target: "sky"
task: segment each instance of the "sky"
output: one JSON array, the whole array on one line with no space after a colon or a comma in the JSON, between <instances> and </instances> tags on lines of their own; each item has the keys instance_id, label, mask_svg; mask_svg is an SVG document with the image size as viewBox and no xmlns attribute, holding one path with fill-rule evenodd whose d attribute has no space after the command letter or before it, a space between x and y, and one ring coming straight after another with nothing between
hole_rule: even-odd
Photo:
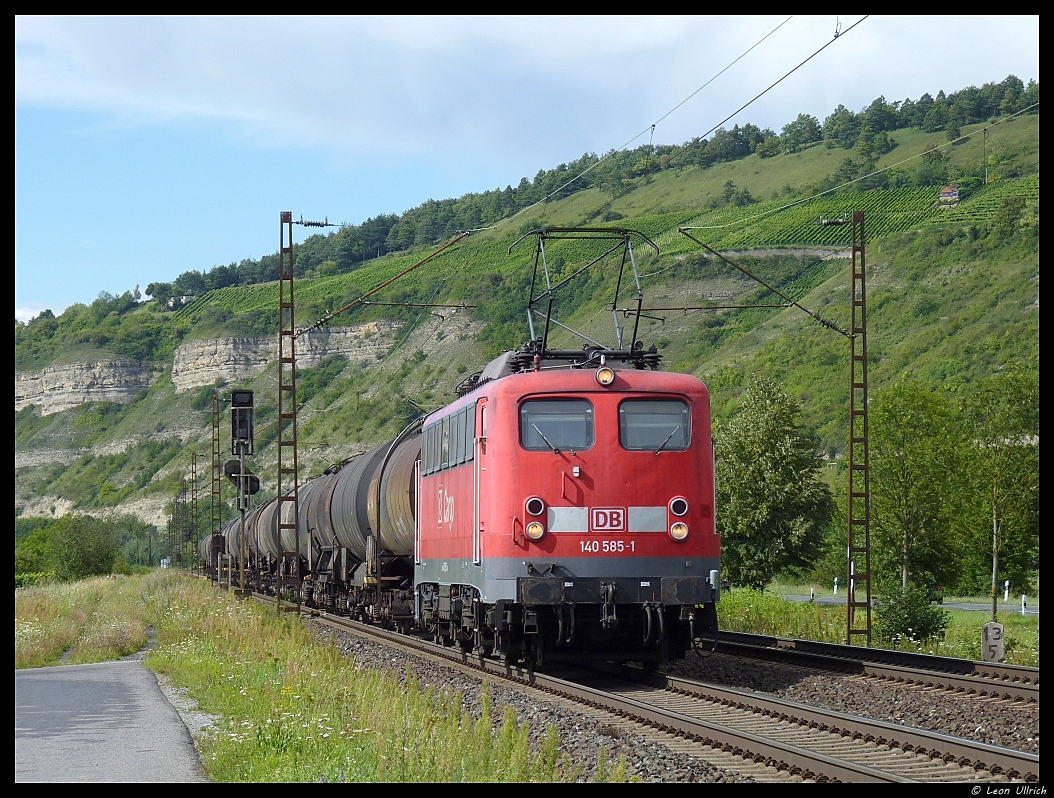
<instances>
[{"instance_id":1,"label":"sky","mask_svg":"<svg viewBox=\"0 0 1054 798\"><path fill-rule=\"evenodd\" d=\"M846 32L861 17L749 17L258 17L15 17L16 320L135 287L277 251L279 213L356 224L382 213L398 213L428 200L503 187L583 155L647 143L655 122L654 143L677 144L700 136L831 39L839 24L843 35L802 68L725 125L750 122L777 130L804 111L823 120L839 103L858 111L882 94L891 102L1017 76L1039 80L1039 17L870 17ZM735 60L735 64L668 115L664 116Z\"/></svg>"}]
</instances>

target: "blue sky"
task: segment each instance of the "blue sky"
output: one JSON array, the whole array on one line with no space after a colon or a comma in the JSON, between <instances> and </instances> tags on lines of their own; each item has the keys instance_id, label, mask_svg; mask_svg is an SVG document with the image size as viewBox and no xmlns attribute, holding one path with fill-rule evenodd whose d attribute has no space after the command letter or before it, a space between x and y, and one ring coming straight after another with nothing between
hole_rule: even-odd
<instances>
[{"instance_id":1,"label":"blue sky","mask_svg":"<svg viewBox=\"0 0 1054 798\"><path fill-rule=\"evenodd\" d=\"M355 223L380 213L400 212L422 202L508 185L589 152L605 153L646 128L783 21L784 17L163 18L83 18L17 17L16 22L16 319L124 290L276 250L278 212ZM881 93L891 100L1000 80L1008 74L1039 80L1039 17L884 17L872 16L728 124L749 122L777 129L803 111L824 119L840 102L857 111ZM831 38L838 19L795 16L736 65L656 126L655 143L680 143L704 132ZM843 30L859 17L841 18Z\"/></svg>"}]
</instances>

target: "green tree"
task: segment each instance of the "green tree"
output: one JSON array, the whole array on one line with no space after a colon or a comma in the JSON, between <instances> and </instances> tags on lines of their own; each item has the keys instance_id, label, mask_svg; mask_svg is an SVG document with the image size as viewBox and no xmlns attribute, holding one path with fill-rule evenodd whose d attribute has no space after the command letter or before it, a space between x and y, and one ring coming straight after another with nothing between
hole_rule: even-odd
<instances>
[{"instance_id":1,"label":"green tree","mask_svg":"<svg viewBox=\"0 0 1054 798\"><path fill-rule=\"evenodd\" d=\"M52 561L51 534L46 524L15 540L15 570L16 576L28 573L40 573L48 570Z\"/></svg>"},{"instance_id":2,"label":"green tree","mask_svg":"<svg viewBox=\"0 0 1054 798\"><path fill-rule=\"evenodd\" d=\"M783 127L781 137L786 152L791 153L796 152L809 143L820 140L821 136L821 126L815 117L805 114L799 114L797 118Z\"/></svg>"},{"instance_id":3,"label":"green tree","mask_svg":"<svg viewBox=\"0 0 1054 798\"><path fill-rule=\"evenodd\" d=\"M869 409L870 436L870 485L873 553L877 587L888 593L897 581L903 591L912 583L950 584L955 577L957 558L951 528L953 505L951 498L960 467L959 456L962 449L953 408L944 397L915 382L905 381L876 396Z\"/></svg>"},{"instance_id":4,"label":"green tree","mask_svg":"<svg viewBox=\"0 0 1054 798\"><path fill-rule=\"evenodd\" d=\"M828 149L838 146L847 149L852 148L857 140L861 122L853 112L847 109L843 105L839 105L837 109L823 122L823 138Z\"/></svg>"},{"instance_id":5,"label":"green tree","mask_svg":"<svg viewBox=\"0 0 1054 798\"><path fill-rule=\"evenodd\" d=\"M51 529L52 568L61 580L75 580L94 575L111 573L118 556L118 539L116 523L84 515L69 514L58 520Z\"/></svg>"},{"instance_id":6,"label":"green tree","mask_svg":"<svg viewBox=\"0 0 1054 798\"><path fill-rule=\"evenodd\" d=\"M785 569L808 567L819 553L824 531L836 509L828 487L817 479L822 464L815 441L798 425L799 406L770 380L754 379L745 392L743 409L728 424L715 426L715 449L717 461L718 532L722 535L723 558L727 574L733 583L760 589Z\"/></svg>"},{"instance_id":7,"label":"green tree","mask_svg":"<svg viewBox=\"0 0 1054 798\"><path fill-rule=\"evenodd\" d=\"M979 571L981 563L989 556L992 617L995 621L997 597L1003 578L1024 588L1038 560L1038 539L1039 405L1038 372L1013 366L985 381L974 395L967 397L963 414L970 419L973 438L969 450L970 499L961 516L969 530L967 550L973 554L974 572Z\"/></svg>"},{"instance_id":8,"label":"green tree","mask_svg":"<svg viewBox=\"0 0 1054 798\"><path fill-rule=\"evenodd\" d=\"M175 291L171 284L162 282L154 282L147 285L146 292L149 295L163 308L167 306L168 301Z\"/></svg>"}]
</instances>

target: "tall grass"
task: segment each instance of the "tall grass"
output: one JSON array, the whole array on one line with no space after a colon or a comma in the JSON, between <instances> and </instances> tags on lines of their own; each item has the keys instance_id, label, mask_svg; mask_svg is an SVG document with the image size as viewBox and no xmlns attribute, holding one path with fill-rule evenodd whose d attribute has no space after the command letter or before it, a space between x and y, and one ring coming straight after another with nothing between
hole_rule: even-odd
<instances>
[{"instance_id":1,"label":"tall grass","mask_svg":"<svg viewBox=\"0 0 1054 798\"><path fill-rule=\"evenodd\" d=\"M188 690L201 709L225 718L216 732L201 743L208 776L215 781L485 781L504 782L577 780L584 768L561 753L557 731L549 727L536 751L530 746L528 725L518 723L509 707L496 725L489 698L484 696L482 716L476 719L462 708L460 695L443 690L423 689L409 672L401 681L395 673L358 669L334 647L320 644L299 621L251 602L240 602L204 584L171 572L156 572L147 579L161 644L146 662ZM605 752L598 750L605 778L625 780L625 764L608 771Z\"/></svg>"},{"instance_id":2,"label":"tall grass","mask_svg":"<svg viewBox=\"0 0 1054 798\"><path fill-rule=\"evenodd\" d=\"M140 592L143 576L116 576L95 578L72 583L50 584L15 590L15 668L37 667L64 662L71 664L98 662L115 659L139 651L146 643L145 601Z\"/></svg>"},{"instance_id":3,"label":"tall grass","mask_svg":"<svg viewBox=\"0 0 1054 798\"><path fill-rule=\"evenodd\" d=\"M844 644L846 631L846 609L844 605L822 605L811 602L790 602L774 594L745 589L734 589L724 593L718 606L720 628L733 631ZM948 610L950 624L943 639L920 642L898 636L892 643L892 649L974 660L981 660L981 627L990 619L986 613L957 610ZM1004 624L1006 663L1039 667L1039 624L1037 616L1022 616L1011 613L999 613L999 622Z\"/></svg>"}]
</instances>

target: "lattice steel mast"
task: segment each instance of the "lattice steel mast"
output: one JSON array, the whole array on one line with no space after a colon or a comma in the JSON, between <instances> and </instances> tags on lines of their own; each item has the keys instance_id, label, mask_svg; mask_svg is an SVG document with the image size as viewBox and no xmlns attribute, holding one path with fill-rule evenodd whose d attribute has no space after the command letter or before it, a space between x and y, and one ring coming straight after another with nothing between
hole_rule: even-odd
<instances>
[{"instance_id":1,"label":"lattice steel mast","mask_svg":"<svg viewBox=\"0 0 1054 798\"><path fill-rule=\"evenodd\" d=\"M280 601L284 585L294 586L298 613L301 601L301 585L298 484L296 377L295 340L293 226L292 213L286 210L280 214L279 287L279 318L278 407L277 432L278 454L277 504L279 539L283 539L283 530L293 530L295 544L293 552L283 551L283 561L279 565L277 594Z\"/></svg>"},{"instance_id":2,"label":"lattice steel mast","mask_svg":"<svg viewBox=\"0 0 1054 798\"><path fill-rule=\"evenodd\" d=\"M864 636L869 647L872 639L871 606L870 519L868 420L868 399L864 212L855 210L852 217L852 285L850 331L851 362L850 399L850 423L848 447L848 554L847 643L852 643L853 636ZM866 609L866 622L864 628L856 627L856 609ZM865 587L865 600L856 600L856 587L861 582Z\"/></svg>"}]
</instances>

